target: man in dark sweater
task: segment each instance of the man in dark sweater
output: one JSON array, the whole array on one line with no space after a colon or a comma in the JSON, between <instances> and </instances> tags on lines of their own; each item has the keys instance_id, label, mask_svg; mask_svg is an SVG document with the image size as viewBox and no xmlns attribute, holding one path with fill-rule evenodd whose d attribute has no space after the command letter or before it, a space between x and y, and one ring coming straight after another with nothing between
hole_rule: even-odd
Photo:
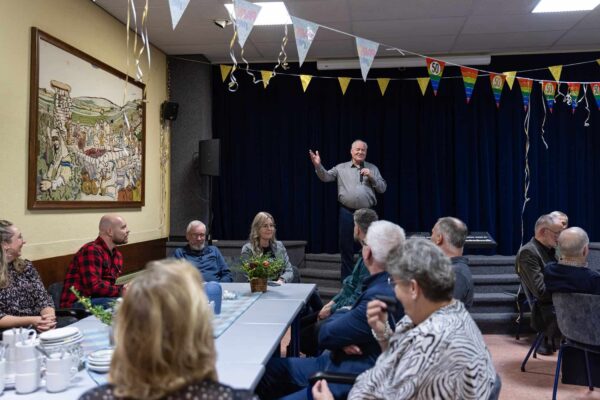
<instances>
[{"instance_id":1,"label":"man in dark sweater","mask_svg":"<svg viewBox=\"0 0 600 400\"><path fill-rule=\"evenodd\" d=\"M466 224L457 218L451 217L444 217L439 219L432 229L431 241L439 247L451 260L456 279L454 288L453 297L458 300L463 302L468 311L473 304L474 286L472 276L468 264L468 259L463 256L463 250L468 231Z\"/></svg>"},{"instance_id":2,"label":"man in dark sweater","mask_svg":"<svg viewBox=\"0 0 600 400\"><path fill-rule=\"evenodd\" d=\"M184 259L196 267L202 274L204 281L229 282L233 282L233 277L229 267L217 247L213 246L208 246L205 244L206 236L206 225L200 221L194 220L189 223L185 233L189 244L184 247L176 249L172 257L179 259Z\"/></svg>"},{"instance_id":3,"label":"man in dark sweater","mask_svg":"<svg viewBox=\"0 0 600 400\"><path fill-rule=\"evenodd\" d=\"M582 229L578 227L572 227L561 232L558 241L558 246L561 256L558 263L555 262L547 264L544 269L544 280L547 292L575 293L600 294L600 273L587 267L587 259L589 252L589 239L587 233Z\"/></svg>"}]
</instances>

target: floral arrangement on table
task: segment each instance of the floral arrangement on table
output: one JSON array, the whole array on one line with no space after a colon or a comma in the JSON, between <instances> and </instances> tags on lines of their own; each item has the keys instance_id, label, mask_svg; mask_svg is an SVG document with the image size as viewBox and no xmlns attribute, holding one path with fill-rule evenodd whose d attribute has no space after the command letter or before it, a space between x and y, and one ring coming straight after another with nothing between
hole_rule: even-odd
<instances>
[{"instance_id":1,"label":"floral arrangement on table","mask_svg":"<svg viewBox=\"0 0 600 400\"><path fill-rule=\"evenodd\" d=\"M70 286L70 290L77 298L79 302L86 310L97 318L103 323L109 326L112 326L113 310L117 301L117 300L111 303L111 308L107 309L99 305L93 305L90 298L83 296L80 292L76 290L74 286Z\"/></svg>"},{"instance_id":2,"label":"floral arrangement on table","mask_svg":"<svg viewBox=\"0 0 600 400\"><path fill-rule=\"evenodd\" d=\"M255 278L271 280L276 280L279 278L284 266L284 260L281 258L273 258L270 254L264 255L254 255L241 259L241 269L247 274L249 281Z\"/></svg>"}]
</instances>

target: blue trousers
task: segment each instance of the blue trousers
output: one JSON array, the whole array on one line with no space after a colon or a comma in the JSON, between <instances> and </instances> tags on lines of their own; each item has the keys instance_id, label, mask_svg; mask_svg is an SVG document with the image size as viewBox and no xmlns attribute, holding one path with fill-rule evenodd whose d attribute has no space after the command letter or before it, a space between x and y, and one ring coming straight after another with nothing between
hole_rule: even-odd
<instances>
[{"instance_id":1,"label":"blue trousers","mask_svg":"<svg viewBox=\"0 0 600 400\"><path fill-rule=\"evenodd\" d=\"M269 399L298 400L307 399L307 390L310 390L308 379L315 373L321 371L336 371L330 360L330 353L326 350L321 356L317 357L298 358L294 357L288 358L283 358L273 357L267 364L265 372L257 388L256 393L263 399ZM336 399L345 398L351 389L351 385L332 384L328 386ZM351 373L354 371L347 371L346 372Z\"/></svg>"},{"instance_id":2,"label":"blue trousers","mask_svg":"<svg viewBox=\"0 0 600 400\"><path fill-rule=\"evenodd\" d=\"M358 247L354 240L354 228L353 211L341 205L339 206L339 246L341 258L341 282L348 276L352 274L354 263L354 254Z\"/></svg>"}]
</instances>

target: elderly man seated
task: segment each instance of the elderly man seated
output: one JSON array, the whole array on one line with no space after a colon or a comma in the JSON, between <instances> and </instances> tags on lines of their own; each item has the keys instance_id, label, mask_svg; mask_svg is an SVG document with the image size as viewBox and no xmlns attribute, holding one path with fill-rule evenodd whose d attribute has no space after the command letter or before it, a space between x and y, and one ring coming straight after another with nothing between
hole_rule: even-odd
<instances>
[{"instance_id":1,"label":"elderly man seated","mask_svg":"<svg viewBox=\"0 0 600 400\"><path fill-rule=\"evenodd\" d=\"M587 233L582 229L578 227L572 227L561 232L558 239L558 249L561 255L559 262L550 263L544 267L544 280L547 292L578 293L596 294L600 295L600 273L587 267L587 259L589 252L589 239Z\"/></svg>"},{"instance_id":2,"label":"elderly man seated","mask_svg":"<svg viewBox=\"0 0 600 400\"><path fill-rule=\"evenodd\" d=\"M365 279L363 292L348 312L338 312L329 317L319 329L319 346L326 350L318 357L296 358L272 358L267 365L265 373L257 389L257 393L263 399L271 399L283 397L286 399L305 399L310 376L319 371L342 373L360 373L373 366L381 350L368 324L366 313L368 302L374 299L377 294L393 298L393 290L389 283L389 274L385 271L399 259L405 239L403 228L388 221L379 221L371 224L363 244L362 255L370 276ZM345 398L350 388L350 385L332 385L332 391L336 398ZM394 324L394 318L403 316L403 310L399 303L395 302L397 311L385 317L383 324Z\"/></svg>"},{"instance_id":3,"label":"elderly man seated","mask_svg":"<svg viewBox=\"0 0 600 400\"><path fill-rule=\"evenodd\" d=\"M374 367L359 375L347 399L488 399L496 381L496 375L489 352L478 328L462 302L453 299L454 273L449 259L432 242L421 239L409 239L404 248L400 262L391 264L389 270L395 286L395 294L402 304L406 313L405 317L398 322L394 331L388 326L386 304L378 300L370 301L367 311L368 321L383 351ZM317 400L333 398L326 381L318 381L312 389L313 397Z\"/></svg>"},{"instance_id":4,"label":"elderly man seated","mask_svg":"<svg viewBox=\"0 0 600 400\"><path fill-rule=\"evenodd\" d=\"M202 274L204 281L232 282L233 278L229 267L217 247L205 244L206 238L206 225L197 219L189 223L186 230L186 237L188 244L184 247L176 249L173 255L174 258L186 260L196 267Z\"/></svg>"}]
</instances>

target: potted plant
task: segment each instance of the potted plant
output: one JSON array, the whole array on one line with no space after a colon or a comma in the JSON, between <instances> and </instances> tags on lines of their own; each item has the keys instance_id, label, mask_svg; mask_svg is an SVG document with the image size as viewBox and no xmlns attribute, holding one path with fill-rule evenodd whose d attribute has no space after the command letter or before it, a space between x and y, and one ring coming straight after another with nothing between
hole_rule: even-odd
<instances>
[{"instance_id":1,"label":"potted plant","mask_svg":"<svg viewBox=\"0 0 600 400\"><path fill-rule=\"evenodd\" d=\"M284 265L284 262L282 258L274 258L269 255L253 255L242 260L241 268L247 276L250 282L251 288L251 292L267 292L267 280L276 280L279 278Z\"/></svg>"}]
</instances>

